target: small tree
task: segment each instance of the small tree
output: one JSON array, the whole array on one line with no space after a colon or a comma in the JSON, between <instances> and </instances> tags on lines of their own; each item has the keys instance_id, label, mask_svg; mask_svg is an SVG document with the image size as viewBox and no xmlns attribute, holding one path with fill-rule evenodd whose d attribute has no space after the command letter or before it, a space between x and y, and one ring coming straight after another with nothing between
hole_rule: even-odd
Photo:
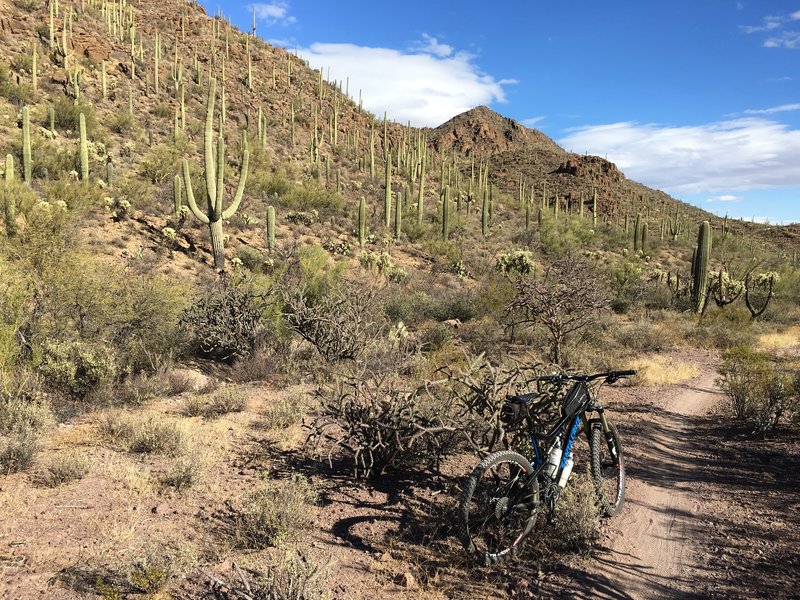
<instances>
[{"instance_id":1,"label":"small tree","mask_svg":"<svg viewBox=\"0 0 800 600\"><path fill-rule=\"evenodd\" d=\"M563 343L568 335L595 322L599 310L607 308L608 302L605 294L599 283L595 270L586 261L575 256L567 255L553 263L540 278L535 280L523 279L516 282L516 294L507 309L507 315L512 317L511 327L517 324L544 325L550 334L551 342L551 358L555 364L561 364Z\"/></svg>"}]
</instances>

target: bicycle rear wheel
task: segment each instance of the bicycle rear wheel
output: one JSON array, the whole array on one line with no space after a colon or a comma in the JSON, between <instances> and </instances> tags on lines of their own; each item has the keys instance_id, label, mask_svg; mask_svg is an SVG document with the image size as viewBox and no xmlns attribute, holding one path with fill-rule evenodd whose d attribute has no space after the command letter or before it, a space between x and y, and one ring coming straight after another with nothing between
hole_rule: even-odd
<instances>
[{"instance_id":1,"label":"bicycle rear wheel","mask_svg":"<svg viewBox=\"0 0 800 600\"><path fill-rule=\"evenodd\" d=\"M624 503L625 491L625 470L622 444L615 426L609 422L609 434L607 438L599 422L593 422L591 433L591 463L592 473L598 497L601 514L609 517L617 515L620 511Z\"/></svg>"},{"instance_id":2,"label":"bicycle rear wheel","mask_svg":"<svg viewBox=\"0 0 800 600\"><path fill-rule=\"evenodd\" d=\"M515 554L534 526L538 501L538 484L535 479L529 481L533 468L525 457L513 451L500 451L487 456L473 471L466 482L458 507L459 537L466 550L481 564L488 566Z\"/></svg>"}]
</instances>

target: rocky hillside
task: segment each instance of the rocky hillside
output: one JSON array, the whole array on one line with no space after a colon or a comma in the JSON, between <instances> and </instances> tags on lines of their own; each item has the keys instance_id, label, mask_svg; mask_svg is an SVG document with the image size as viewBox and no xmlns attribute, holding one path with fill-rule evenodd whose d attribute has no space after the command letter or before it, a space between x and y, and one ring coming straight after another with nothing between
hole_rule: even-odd
<instances>
[{"instance_id":1,"label":"rocky hillside","mask_svg":"<svg viewBox=\"0 0 800 600\"><path fill-rule=\"evenodd\" d=\"M32 123L32 190L41 192L49 182L79 171L77 112L86 112L92 179L105 181L109 163L118 183L110 197L147 226L150 244L158 243L158 232L168 226L178 230L176 244L189 258L209 260L201 224L190 218L179 227L166 219L172 204L173 178L181 173L181 160L187 158L199 186L209 77L218 78L217 109L228 147L225 191L232 196L242 161L241 135L246 130L251 146L251 174L239 212L263 222L268 201L282 205L277 224L279 237L294 235L286 212L335 206L354 223L360 198L365 197L373 231L379 231L385 198L385 156L391 155L390 184L394 193L403 192L407 220L417 210L420 196L425 204L417 224L434 226L440 220L440 193L447 184L461 211L460 197L478 203L490 183L499 203L531 204L534 216L540 210L587 215L595 208L602 223L619 228L640 213L663 238L667 219L681 219L687 241L697 222L708 218L719 229L722 221L626 178L613 163L601 158L568 153L541 132L527 128L484 107L475 108L434 129L419 130L380 120L362 109L343 92L341 82L326 82L299 58L237 30L220 17L210 18L200 5L169 0L111 4L95 0L51 5L29 0L1 0L0 9L2 83L0 133L3 154L9 154L19 177L25 168L21 108L28 106ZM728 226L786 248L797 242L797 232L732 223ZM491 226L500 225L497 216L507 219L506 232L525 228L524 210L492 213ZM285 201L291 190L321 186L334 197ZM234 237L227 252L230 259L240 245L263 245L258 231ZM508 250L509 236L483 234L483 243L491 253ZM343 231L316 228L317 241L330 237L353 238ZM481 218L464 221L460 226L475 233ZM409 231L410 250L421 236ZM425 184L421 196L417 187L425 169Z\"/></svg>"}]
</instances>

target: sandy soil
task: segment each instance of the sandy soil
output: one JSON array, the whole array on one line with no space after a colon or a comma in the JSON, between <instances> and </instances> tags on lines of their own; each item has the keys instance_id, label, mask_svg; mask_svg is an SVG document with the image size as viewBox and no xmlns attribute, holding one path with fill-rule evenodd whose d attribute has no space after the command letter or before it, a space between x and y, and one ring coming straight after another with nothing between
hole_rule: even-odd
<instances>
[{"instance_id":1,"label":"sandy soil","mask_svg":"<svg viewBox=\"0 0 800 600\"><path fill-rule=\"evenodd\" d=\"M54 489L41 489L27 473L0 479L0 598L95 598L94 582L143 553L155 541L183 546L195 553L197 566L220 577L229 575L232 562L256 564L275 555L269 551L240 553L226 546L219 534L219 518L263 477L281 478L302 472L318 485L322 496L315 527L305 541L311 556L326 566L325 585L332 599L415 598L603 598L607 599L800 597L793 582L800 567L800 444L788 429L760 441L730 421L722 393L715 387L715 356L693 351L680 357L699 366L700 376L678 386L605 388L603 400L625 443L628 488L622 515L604 522L601 541L590 557L541 557L530 551L519 560L491 569L478 569L468 563L449 529L458 479L425 474L389 475L369 483L352 481L346 469L303 458L284 430L278 435L260 426L263 408L292 392L249 386L250 410L214 421L186 420L209 464L199 484L179 494L164 491L154 481L166 466L161 459L131 456L110 446L96 434L99 416L85 415L54 431L45 454L75 447L93 457L95 466L85 479ZM197 598L208 592L207 581L194 566L170 588L174 598ZM147 409L176 419L182 400L167 400ZM468 472L474 460L443 466L446 473ZM84 584L65 578L65 574L84 579Z\"/></svg>"}]
</instances>

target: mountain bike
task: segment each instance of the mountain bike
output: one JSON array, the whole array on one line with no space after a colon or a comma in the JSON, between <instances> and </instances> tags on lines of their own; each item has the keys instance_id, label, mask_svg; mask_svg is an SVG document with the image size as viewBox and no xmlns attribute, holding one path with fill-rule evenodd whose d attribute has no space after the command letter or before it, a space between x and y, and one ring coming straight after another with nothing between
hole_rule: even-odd
<instances>
[{"instance_id":1,"label":"mountain bike","mask_svg":"<svg viewBox=\"0 0 800 600\"><path fill-rule=\"evenodd\" d=\"M577 436L584 434L588 443L590 470L596 492L600 514L609 517L618 514L623 506L625 493L625 472L622 443L616 429L596 400L600 387L637 374L633 369L585 375L558 374L535 378L539 391L527 394L507 396L500 417L509 428L521 428L530 444L531 461L517 451L501 450L486 456L474 469L465 484L457 510L457 533L464 547L479 563L489 566L515 554L532 530L542 507L547 508L547 522L552 521L558 499L574 468ZM541 413L558 406L555 426L545 433L541 432ZM572 383L566 394L560 393ZM551 391L541 391L543 385Z\"/></svg>"}]
</instances>

